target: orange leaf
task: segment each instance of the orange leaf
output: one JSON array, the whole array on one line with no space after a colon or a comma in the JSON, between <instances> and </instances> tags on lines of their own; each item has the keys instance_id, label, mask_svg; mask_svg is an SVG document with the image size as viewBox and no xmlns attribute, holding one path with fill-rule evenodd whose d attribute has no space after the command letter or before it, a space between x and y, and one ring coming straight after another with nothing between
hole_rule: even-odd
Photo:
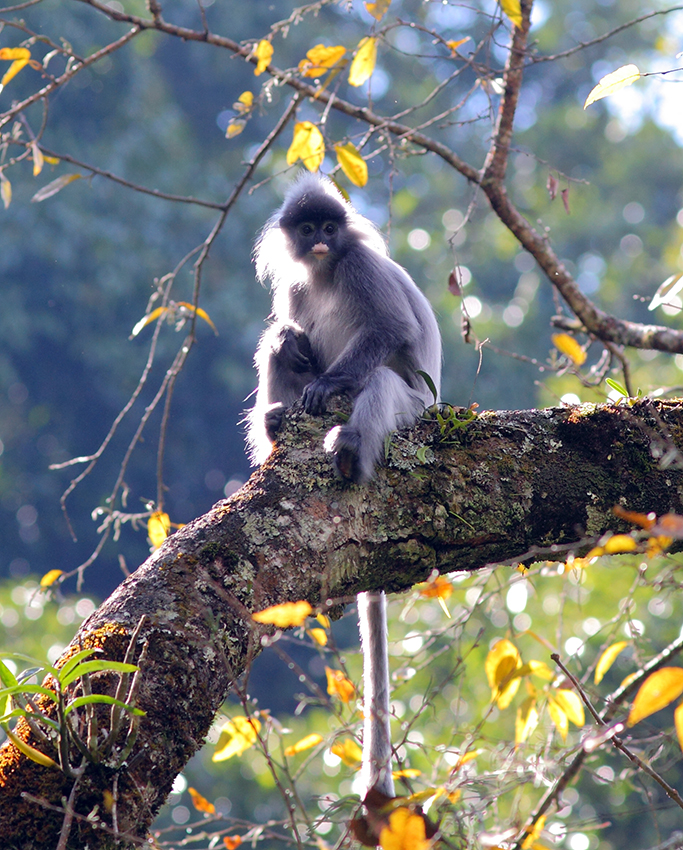
<instances>
[{"instance_id":1,"label":"orange leaf","mask_svg":"<svg viewBox=\"0 0 683 850\"><path fill-rule=\"evenodd\" d=\"M430 845L430 840L426 838L426 834L424 816L417 814L405 807L399 807L389 814L389 825L381 830L379 843L383 850L426 850Z\"/></svg>"},{"instance_id":2,"label":"orange leaf","mask_svg":"<svg viewBox=\"0 0 683 850\"><path fill-rule=\"evenodd\" d=\"M438 576L431 581L423 583L417 586L418 591L421 597L428 598L438 598L447 599L452 595L453 589L453 585L449 580L442 576Z\"/></svg>"},{"instance_id":3,"label":"orange leaf","mask_svg":"<svg viewBox=\"0 0 683 850\"><path fill-rule=\"evenodd\" d=\"M468 36L457 40L451 40L446 42L447 45L452 52L455 53L458 47L467 42L471 38Z\"/></svg>"},{"instance_id":4,"label":"orange leaf","mask_svg":"<svg viewBox=\"0 0 683 850\"><path fill-rule=\"evenodd\" d=\"M626 724L631 727L643 719L665 707L683 693L683 669L675 667L664 667L652 673L643 683L637 693Z\"/></svg>"},{"instance_id":5,"label":"orange leaf","mask_svg":"<svg viewBox=\"0 0 683 850\"><path fill-rule=\"evenodd\" d=\"M215 814L215 808L214 804L210 802L192 787L188 787L188 792L192 800L193 805L196 810L209 814Z\"/></svg>"},{"instance_id":6,"label":"orange leaf","mask_svg":"<svg viewBox=\"0 0 683 850\"><path fill-rule=\"evenodd\" d=\"M612 509L614 515L632 524L637 525L645 529L651 528L656 523L656 514L653 512L646 514L625 510L620 505L615 505Z\"/></svg>"},{"instance_id":7,"label":"orange leaf","mask_svg":"<svg viewBox=\"0 0 683 850\"><path fill-rule=\"evenodd\" d=\"M238 848L242 842L242 837L238 834L231 836L223 836L223 842L227 850L236 850L237 846Z\"/></svg>"},{"instance_id":8,"label":"orange leaf","mask_svg":"<svg viewBox=\"0 0 683 850\"><path fill-rule=\"evenodd\" d=\"M604 552L608 554L613 554L626 553L634 551L638 548L637 541L629 535L621 534L616 534L609 538L603 545Z\"/></svg>"},{"instance_id":9,"label":"orange leaf","mask_svg":"<svg viewBox=\"0 0 683 850\"><path fill-rule=\"evenodd\" d=\"M252 619L257 622L264 624L271 624L282 629L302 625L306 619L312 612L312 607L307 601L299 601L297 602L288 602L273 606L252 614Z\"/></svg>"},{"instance_id":10,"label":"orange leaf","mask_svg":"<svg viewBox=\"0 0 683 850\"><path fill-rule=\"evenodd\" d=\"M683 750L683 702L677 706L674 712L674 717L675 727L680 748Z\"/></svg>"},{"instance_id":11,"label":"orange leaf","mask_svg":"<svg viewBox=\"0 0 683 850\"><path fill-rule=\"evenodd\" d=\"M338 697L343 702L348 704L355 694L355 688L352 682L346 678L342 671L332 669L325 666L327 681L327 691L329 695Z\"/></svg>"},{"instance_id":12,"label":"orange leaf","mask_svg":"<svg viewBox=\"0 0 683 850\"><path fill-rule=\"evenodd\" d=\"M594 681L597 686L611 667L618 656L628 645L628 641L619 641L607 647L601 655L596 666L594 677Z\"/></svg>"}]
</instances>

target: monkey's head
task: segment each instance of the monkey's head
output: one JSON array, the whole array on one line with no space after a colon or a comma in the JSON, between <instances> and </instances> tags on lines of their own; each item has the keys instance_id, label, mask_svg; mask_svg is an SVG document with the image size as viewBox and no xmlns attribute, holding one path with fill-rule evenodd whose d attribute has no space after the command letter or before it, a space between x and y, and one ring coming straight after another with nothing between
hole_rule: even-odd
<instances>
[{"instance_id":1,"label":"monkey's head","mask_svg":"<svg viewBox=\"0 0 683 850\"><path fill-rule=\"evenodd\" d=\"M314 183L309 180L299 193L285 204L279 222L279 226L285 234L291 254L294 259L314 268L328 267L343 255L348 234L348 218L344 205L329 194L319 179Z\"/></svg>"}]
</instances>

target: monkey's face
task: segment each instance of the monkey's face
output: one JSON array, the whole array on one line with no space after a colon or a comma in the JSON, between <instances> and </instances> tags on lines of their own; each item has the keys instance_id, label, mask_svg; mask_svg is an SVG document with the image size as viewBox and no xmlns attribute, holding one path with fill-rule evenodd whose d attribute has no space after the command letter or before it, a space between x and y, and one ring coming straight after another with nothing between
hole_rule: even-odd
<instances>
[{"instance_id":1,"label":"monkey's face","mask_svg":"<svg viewBox=\"0 0 683 850\"><path fill-rule=\"evenodd\" d=\"M313 218L299 221L296 225L283 228L287 234L293 258L304 263L315 272L328 269L342 256L344 245L344 223L331 218Z\"/></svg>"}]
</instances>

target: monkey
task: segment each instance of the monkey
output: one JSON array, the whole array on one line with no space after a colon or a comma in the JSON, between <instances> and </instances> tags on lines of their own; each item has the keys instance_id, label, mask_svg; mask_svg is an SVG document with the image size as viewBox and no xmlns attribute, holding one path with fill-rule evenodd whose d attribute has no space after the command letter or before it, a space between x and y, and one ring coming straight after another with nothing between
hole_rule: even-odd
<instances>
[{"instance_id":1,"label":"monkey","mask_svg":"<svg viewBox=\"0 0 683 850\"><path fill-rule=\"evenodd\" d=\"M437 400L420 372L428 374L438 395L441 375L441 339L432 307L406 271L391 259L379 230L348 203L328 178L305 172L288 191L283 204L269 219L255 244L254 257L258 279L271 278L273 293L273 322L261 337L255 357L258 376L257 402L247 417L247 438L253 463L261 464L269 455L285 410L300 399L307 414L324 414L330 396L346 393L354 401L350 419L327 434L325 445L342 480L362 484L368 482L383 454L385 437L396 429L414 423L424 408ZM392 797L388 653L386 629L386 598L384 592L369 592L358 595L358 611L364 661L364 738L361 774L366 792L373 787Z\"/></svg>"}]
</instances>

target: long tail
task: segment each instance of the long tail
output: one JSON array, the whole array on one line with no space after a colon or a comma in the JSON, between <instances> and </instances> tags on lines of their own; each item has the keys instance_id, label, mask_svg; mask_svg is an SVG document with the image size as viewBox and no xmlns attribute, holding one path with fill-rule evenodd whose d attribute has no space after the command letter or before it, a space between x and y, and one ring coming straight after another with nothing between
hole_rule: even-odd
<instances>
[{"instance_id":1,"label":"long tail","mask_svg":"<svg viewBox=\"0 0 683 850\"><path fill-rule=\"evenodd\" d=\"M364 725L363 754L361 772L366 793L374 787L388 796L395 796L391 767L392 752L390 731L389 672L386 607L386 597L384 592L365 592L358 595L358 614L364 663Z\"/></svg>"}]
</instances>

